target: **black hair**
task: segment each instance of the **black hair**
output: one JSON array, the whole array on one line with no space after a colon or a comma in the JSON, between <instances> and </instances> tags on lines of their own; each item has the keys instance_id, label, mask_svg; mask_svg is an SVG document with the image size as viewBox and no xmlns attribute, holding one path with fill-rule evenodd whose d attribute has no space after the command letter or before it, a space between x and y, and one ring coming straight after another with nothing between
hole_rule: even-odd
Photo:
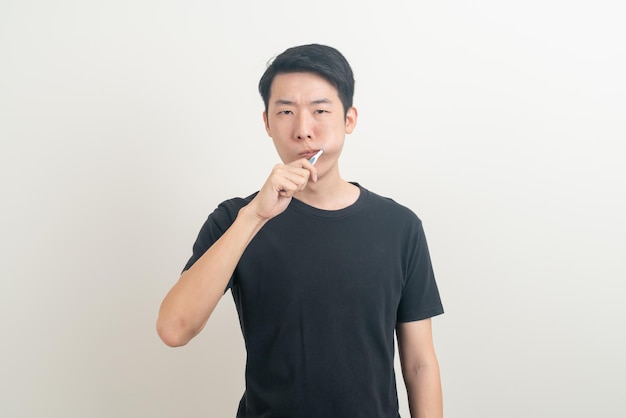
<instances>
[{"instance_id":1,"label":"black hair","mask_svg":"<svg viewBox=\"0 0 626 418\"><path fill-rule=\"evenodd\" d=\"M355 81L351 67L345 57L336 49L328 46L316 44L310 44L289 48L269 62L267 67L259 83L259 91L264 102L266 113L271 92L271 86L276 75L287 73L313 73L319 75L335 87L344 109L344 115L352 107Z\"/></svg>"}]
</instances>

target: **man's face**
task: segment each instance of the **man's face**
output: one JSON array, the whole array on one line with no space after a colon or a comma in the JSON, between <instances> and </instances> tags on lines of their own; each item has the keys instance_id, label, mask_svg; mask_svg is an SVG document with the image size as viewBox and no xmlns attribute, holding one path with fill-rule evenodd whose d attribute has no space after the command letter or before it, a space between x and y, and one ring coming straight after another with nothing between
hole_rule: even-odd
<instances>
[{"instance_id":1,"label":"man's face","mask_svg":"<svg viewBox=\"0 0 626 418\"><path fill-rule=\"evenodd\" d=\"M320 171L324 171L337 166L337 161L342 149L346 133L351 133L355 127L357 116L356 108L350 108L345 116L343 106L336 89L325 79L313 73L288 73L276 75L272 83L267 112L263 115L267 133L272 139L282 161L286 164L301 158L309 158L322 148L325 152L316 165Z\"/></svg>"}]
</instances>

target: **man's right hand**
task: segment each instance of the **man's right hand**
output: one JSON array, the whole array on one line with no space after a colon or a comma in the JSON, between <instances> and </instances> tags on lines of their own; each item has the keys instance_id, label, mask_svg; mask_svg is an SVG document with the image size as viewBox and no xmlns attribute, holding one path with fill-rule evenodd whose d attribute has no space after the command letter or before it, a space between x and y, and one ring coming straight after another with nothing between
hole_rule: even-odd
<instances>
[{"instance_id":1,"label":"man's right hand","mask_svg":"<svg viewBox=\"0 0 626 418\"><path fill-rule=\"evenodd\" d=\"M279 164L274 167L270 175L257 195L248 206L256 215L261 221L266 221L282 213L287 207L295 194L305 189L309 180L317 182L317 173L316 169L308 160L303 158L292 162L288 164Z\"/></svg>"}]
</instances>

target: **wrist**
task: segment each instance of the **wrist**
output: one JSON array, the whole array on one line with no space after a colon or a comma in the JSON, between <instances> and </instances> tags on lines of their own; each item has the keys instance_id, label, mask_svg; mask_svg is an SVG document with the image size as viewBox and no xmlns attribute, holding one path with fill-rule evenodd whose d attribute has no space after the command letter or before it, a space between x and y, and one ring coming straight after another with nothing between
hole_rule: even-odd
<instances>
[{"instance_id":1,"label":"wrist","mask_svg":"<svg viewBox=\"0 0 626 418\"><path fill-rule=\"evenodd\" d=\"M255 210L253 202L241 208L238 213L237 219L251 226L256 230L260 229L269 219L263 217L259 215L257 210Z\"/></svg>"}]
</instances>

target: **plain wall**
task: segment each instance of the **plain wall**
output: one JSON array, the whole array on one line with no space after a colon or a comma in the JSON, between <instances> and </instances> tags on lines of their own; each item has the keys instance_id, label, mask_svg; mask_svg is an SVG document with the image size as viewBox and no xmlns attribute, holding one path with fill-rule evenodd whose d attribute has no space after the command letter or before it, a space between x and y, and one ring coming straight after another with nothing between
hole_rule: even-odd
<instances>
[{"instance_id":1,"label":"plain wall","mask_svg":"<svg viewBox=\"0 0 626 418\"><path fill-rule=\"evenodd\" d=\"M357 81L355 103L360 112L358 127L348 138L342 162L342 175L413 209L423 220L447 314L434 319L435 339L442 370L447 418L623 417L626 406L624 245L626 105L625 7L618 1L400 1L232 2L188 1L88 1L0 0L0 416L10 418L47 417L233 417L243 389L244 349L230 293L223 298L206 329L185 348L169 349L156 337L155 324L159 303L180 274L201 224L220 201L256 191L278 159L261 123L263 105L255 87L268 59L291 46L315 41L340 48L352 64ZM408 417L402 382L398 380L403 416Z\"/></svg>"}]
</instances>

